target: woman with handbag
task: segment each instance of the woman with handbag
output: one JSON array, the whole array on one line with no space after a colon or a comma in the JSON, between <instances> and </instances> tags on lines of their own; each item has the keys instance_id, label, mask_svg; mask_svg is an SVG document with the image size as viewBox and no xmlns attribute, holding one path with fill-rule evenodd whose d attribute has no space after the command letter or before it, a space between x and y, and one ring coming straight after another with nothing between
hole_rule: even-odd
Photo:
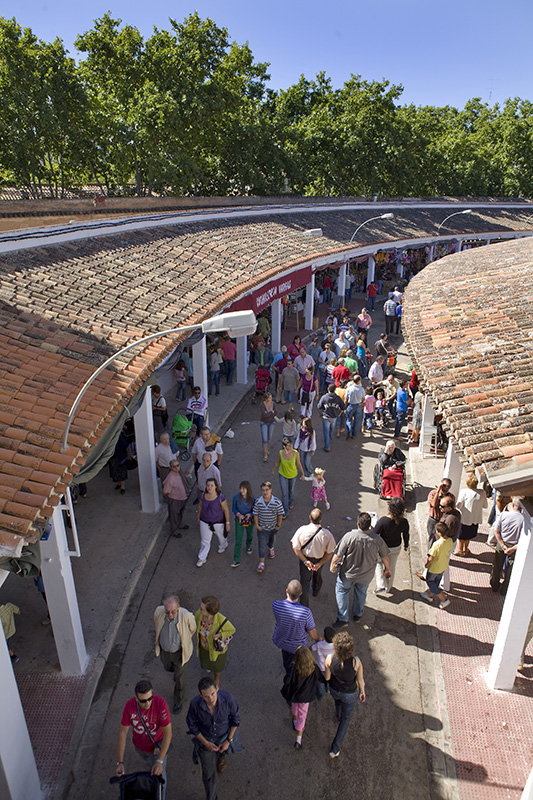
<instances>
[{"instance_id":1,"label":"woman with handbag","mask_svg":"<svg viewBox=\"0 0 533 800\"><path fill-rule=\"evenodd\" d=\"M197 649L202 669L212 671L216 687L219 688L220 674L225 669L228 646L235 633L235 629L231 622L220 613L220 602L216 596L204 596L201 601L200 608L195 614L197 629Z\"/></svg>"},{"instance_id":2,"label":"woman with handbag","mask_svg":"<svg viewBox=\"0 0 533 800\"><path fill-rule=\"evenodd\" d=\"M293 725L296 735L294 746L298 750L302 748L302 739L310 702L318 699L319 684L325 684L325 679L318 666L310 649L300 644L296 649L291 672L285 676L284 684L280 693L291 706Z\"/></svg>"},{"instance_id":3,"label":"woman with handbag","mask_svg":"<svg viewBox=\"0 0 533 800\"><path fill-rule=\"evenodd\" d=\"M197 518L200 527L201 545L196 566L201 568L205 563L209 554L213 533L217 537L219 544L218 552L223 553L228 547L228 538L230 527L230 518L229 507L225 496L221 492L217 480L213 478L207 478L204 492L200 496L198 505ZM209 454L204 454L206 461Z\"/></svg>"}]
</instances>

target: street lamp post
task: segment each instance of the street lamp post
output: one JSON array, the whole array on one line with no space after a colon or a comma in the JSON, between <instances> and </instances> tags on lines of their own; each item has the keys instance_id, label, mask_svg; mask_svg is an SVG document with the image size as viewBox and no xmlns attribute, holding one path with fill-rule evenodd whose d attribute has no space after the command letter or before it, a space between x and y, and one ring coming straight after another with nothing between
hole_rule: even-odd
<instances>
[{"instance_id":1,"label":"street lamp post","mask_svg":"<svg viewBox=\"0 0 533 800\"><path fill-rule=\"evenodd\" d=\"M252 279L253 279L257 265L261 258L268 249L274 245L285 239L297 236L320 237L324 234L323 233L321 228L317 228L313 229L309 229L285 235L274 240L265 247L258 256L254 264L251 275Z\"/></svg>"},{"instance_id":2,"label":"street lamp post","mask_svg":"<svg viewBox=\"0 0 533 800\"><path fill-rule=\"evenodd\" d=\"M359 230L366 225L375 220L382 219L390 219L395 217L394 213L389 212L369 219L359 225L354 232L350 240L350 244L353 242Z\"/></svg>"},{"instance_id":3,"label":"street lamp post","mask_svg":"<svg viewBox=\"0 0 533 800\"><path fill-rule=\"evenodd\" d=\"M472 209L465 209L465 210L454 212L448 216L439 224L437 228L437 233L440 229L446 222L448 220L452 217L457 215L473 213Z\"/></svg>"},{"instance_id":4,"label":"street lamp post","mask_svg":"<svg viewBox=\"0 0 533 800\"><path fill-rule=\"evenodd\" d=\"M210 333L220 331L228 331L231 336L235 337L251 335L256 331L257 323L254 312L250 309L234 312L229 312L208 319L199 324L179 327L152 334L136 341L123 348L109 358L93 373L80 390L70 409L61 443L60 451L63 452L67 447L68 436L72 422L81 401L87 389L102 372L116 359L139 345L147 343L156 339L201 327L203 333Z\"/></svg>"}]
</instances>

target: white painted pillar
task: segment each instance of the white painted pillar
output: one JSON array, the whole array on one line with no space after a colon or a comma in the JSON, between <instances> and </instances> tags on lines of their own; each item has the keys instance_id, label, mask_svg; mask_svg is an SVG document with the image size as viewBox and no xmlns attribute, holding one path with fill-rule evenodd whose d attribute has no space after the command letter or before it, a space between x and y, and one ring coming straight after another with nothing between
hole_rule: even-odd
<instances>
[{"instance_id":1,"label":"white painted pillar","mask_svg":"<svg viewBox=\"0 0 533 800\"><path fill-rule=\"evenodd\" d=\"M0 644L0 678L3 692L2 709L3 723L0 727L0 797L4 800L38 800L43 797L31 742L6 641L2 634Z\"/></svg>"},{"instance_id":2,"label":"white painted pillar","mask_svg":"<svg viewBox=\"0 0 533 800\"><path fill-rule=\"evenodd\" d=\"M192 346L193 371L194 377L194 385L201 387L201 392L204 397L208 397L208 378L207 367L206 344L206 337L202 335L201 339Z\"/></svg>"},{"instance_id":3,"label":"white painted pillar","mask_svg":"<svg viewBox=\"0 0 533 800\"><path fill-rule=\"evenodd\" d=\"M507 592L486 679L490 689L512 690L520 657L533 609L533 519L528 511L524 509L525 527L519 541L512 573Z\"/></svg>"},{"instance_id":4,"label":"white painted pillar","mask_svg":"<svg viewBox=\"0 0 533 800\"><path fill-rule=\"evenodd\" d=\"M491 241L490 239L487 239L485 243L486 245L490 245ZM532 793L533 791L533 783L532 785ZM533 798L533 795L532 796Z\"/></svg>"},{"instance_id":5,"label":"white painted pillar","mask_svg":"<svg viewBox=\"0 0 533 800\"><path fill-rule=\"evenodd\" d=\"M522 794L520 800L533 800L533 768L532 768Z\"/></svg>"},{"instance_id":6,"label":"white painted pillar","mask_svg":"<svg viewBox=\"0 0 533 800\"><path fill-rule=\"evenodd\" d=\"M236 339L237 350L236 359L236 380L238 384L246 384L248 381L248 362L247 341L247 337L241 336Z\"/></svg>"},{"instance_id":7,"label":"white painted pillar","mask_svg":"<svg viewBox=\"0 0 533 800\"><path fill-rule=\"evenodd\" d=\"M426 394L423 403L423 411L422 426L420 432L418 451L423 457L425 443L426 431L428 428L433 426L433 424L435 413L429 398Z\"/></svg>"},{"instance_id":8,"label":"white painted pillar","mask_svg":"<svg viewBox=\"0 0 533 800\"><path fill-rule=\"evenodd\" d=\"M146 513L154 513L158 511L160 506L155 459L155 441L152 408L151 386L148 386L141 406L134 416L135 437L137 451L138 471L142 511Z\"/></svg>"},{"instance_id":9,"label":"white painted pillar","mask_svg":"<svg viewBox=\"0 0 533 800\"><path fill-rule=\"evenodd\" d=\"M62 510L57 506L52 514L50 535L47 540L41 541L41 570L54 638L62 672L69 675L79 675L84 674L89 658L86 651L70 557Z\"/></svg>"},{"instance_id":10,"label":"white painted pillar","mask_svg":"<svg viewBox=\"0 0 533 800\"><path fill-rule=\"evenodd\" d=\"M454 447L452 438L450 437L446 455L443 473L443 477L448 478L452 481L452 492L457 497L459 492L463 471L463 467Z\"/></svg>"},{"instance_id":11,"label":"white painted pillar","mask_svg":"<svg viewBox=\"0 0 533 800\"><path fill-rule=\"evenodd\" d=\"M375 278L375 260L373 256L369 256L368 260L367 281L367 285L372 282Z\"/></svg>"},{"instance_id":12,"label":"white painted pillar","mask_svg":"<svg viewBox=\"0 0 533 800\"><path fill-rule=\"evenodd\" d=\"M306 286L305 318L304 323L306 330L313 330L314 303L315 283L315 276L313 272L310 283L309 282Z\"/></svg>"},{"instance_id":13,"label":"white painted pillar","mask_svg":"<svg viewBox=\"0 0 533 800\"><path fill-rule=\"evenodd\" d=\"M272 346L272 351L274 355L280 351L281 347L281 334L282 312L282 305L281 298L280 298L273 301L271 307L271 324Z\"/></svg>"},{"instance_id":14,"label":"white painted pillar","mask_svg":"<svg viewBox=\"0 0 533 800\"><path fill-rule=\"evenodd\" d=\"M460 253L462 249L462 244L463 244L462 240L459 240L457 243L455 252L458 253Z\"/></svg>"},{"instance_id":15,"label":"white painted pillar","mask_svg":"<svg viewBox=\"0 0 533 800\"><path fill-rule=\"evenodd\" d=\"M429 261L428 263L432 263L434 261L435 249L435 245L433 244L430 246Z\"/></svg>"},{"instance_id":16,"label":"white painted pillar","mask_svg":"<svg viewBox=\"0 0 533 800\"><path fill-rule=\"evenodd\" d=\"M343 298L342 305L344 305L344 299L346 288L346 261L339 269L338 279L337 286L337 295Z\"/></svg>"}]
</instances>

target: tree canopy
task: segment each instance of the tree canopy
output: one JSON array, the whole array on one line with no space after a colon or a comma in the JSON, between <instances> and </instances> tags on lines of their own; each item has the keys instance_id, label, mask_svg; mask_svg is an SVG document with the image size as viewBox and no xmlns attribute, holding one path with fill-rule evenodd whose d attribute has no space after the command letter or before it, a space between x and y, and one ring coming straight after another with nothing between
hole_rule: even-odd
<instances>
[{"instance_id":1,"label":"tree canopy","mask_svg":"<svg viewBox=\"0 0 533 800\"><path fill-rule=\"evenodd\" d=\"M12 19L0 18L0 184L25 187L36 197L46 188L52 196L61 196L66 187L92 183L111 193L133 184L135 194L275 195L286 191L304 195L369 195L375 193L390 196L447 195L502 196L531 195L533 188L533 103L510 97L500 109L473 98L463 108L401 105L402 86L353 75L338 89L323 71L311 80L302 75L297 83L285 90L273 91L267 87L269 64L256 62L249 45L230 41L228 30L193 12L181 22L170 18L167 31L157 29L145 40L138 29L106 14L76 38L77 62L66 50L60 38L47 44Z\"/></svg>"}]
</instances>

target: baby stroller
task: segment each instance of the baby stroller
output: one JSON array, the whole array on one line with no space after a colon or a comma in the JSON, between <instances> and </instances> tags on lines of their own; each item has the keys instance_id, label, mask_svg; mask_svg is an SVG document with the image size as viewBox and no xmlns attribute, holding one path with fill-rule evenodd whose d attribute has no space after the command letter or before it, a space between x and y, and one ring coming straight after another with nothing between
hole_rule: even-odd
<instances>
[{"instance_id":1,"label":"baby stroller","mask_svg":"<svg viewBox=\"0 0 533 800\"><path fill-rule=\"evenodd\" d=\"M172 436L180 450L180 456L181 460L185 461L189 460L191 456L188 450L192 432L193 425L192 421L185 416L179 413L174 416L172 423Z\"/></svg>"},{"instance_id":2,"label":"baby stroller","mask_svg":"<svg viewBox=\"0 0 533 800\"><path fill-rule=\"evenodd\" d=\"M163 791L164 779L160 776L154 776L147 772L138 772L118 777L110 778L110 784L118 783L120 790L120 800L161 800Z\"/></svg>"},{"instance_id":3,"label":"baby stroller","mask_svg":"<svg viewBox=\"0 0 533 800\"><path fill-rule=\"evenodd\" d=\"M261 367L256 370L255 377L255 394L252 402L257 403L259 397L262 397L267 392L269 384L271 383L271 379L269 370Z\"/></svg>"}]
</instances>

